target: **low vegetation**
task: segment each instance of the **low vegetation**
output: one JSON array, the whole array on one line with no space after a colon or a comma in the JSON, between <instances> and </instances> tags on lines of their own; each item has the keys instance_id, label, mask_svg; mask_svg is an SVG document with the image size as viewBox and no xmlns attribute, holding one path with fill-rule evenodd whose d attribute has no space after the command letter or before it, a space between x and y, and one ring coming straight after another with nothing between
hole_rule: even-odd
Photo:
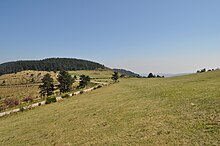
<instances>
[{"instance_id":1,"label":"low vegetation","mask_svg":"<svg viewBox=\"0 0 220 146\"><path fill-rule=\"evenodd\" d=\"M162 79L158 78L154 79L140 78L142 79L130 78L120 79L119 83L85 94L46 106L25 112L0 118L0 127L1 135L0 139L1 145L219 145L220 129L220 98L219 94L220 78L220 71L213 71L200 74L196 74Z\"/></svg>"},{"instance_id":2,"label":"low vegetation","mask_svg":"<svg viewBox=\"0 0 220 146\"><path fill-rule=\"evenodd\" d=\"M56 97L47 97L46 100L46 104L50 104L51 103L56 102Z\"/></svg>"},{"instance_id":3,"label":"low vegetation","mask_svg":"<svg viewBox=\"0 0 220 146\"><path fill-rule=\"evenodd\" d=\"M94 81L105 82L110 82L110 79L106 79L108 74L110 78L112 72L109 70L100 70L90 71L80 71L60 72L32 71L25 71L0 76L0 82L5 81L4 85L0 85L0 111L10 110L10 108L18 107L23 106L44 100L45 100L44 96L45 97L53 95L56 96L62 96L63 93L70 92L74 92L84 88L90 88L96 86L96 83L90 82L90 80ZM3 101L8 98L14 98L18 100L20 104L13 106L7 106ZM79 81L81 75L78 73L86 73L85 78L81 81ZM98 78L94 79L89 76L90 72L92 75L96 74ZM34 83L25 82L31 79L34 78Z\"/></svg>"}]
</instances>

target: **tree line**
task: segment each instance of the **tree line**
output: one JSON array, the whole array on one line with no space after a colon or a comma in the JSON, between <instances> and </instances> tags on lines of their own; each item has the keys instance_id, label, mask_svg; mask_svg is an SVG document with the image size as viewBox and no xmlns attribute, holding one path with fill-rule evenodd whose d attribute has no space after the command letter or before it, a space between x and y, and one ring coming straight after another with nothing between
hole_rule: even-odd
<instances>
[{"instance_id":1,"label":"tree line","mask_svg":"<svg viewBox=\"0 0 220 146\"><path fill-rule=\"evenodd\" d=\"M156 75L152 73L149 73L148 77L146 78L164 78L164 76Z\"/></svg>"},{"instance_id":2,"label":"tree line","mask_svg":"<svg viewBox=\"0 0 220 146\"><path fill-rule=\"evenodd\" d=\"M72 84L75 82L76 78L76 76L72 77L67 71L60 71L59 76L58 74L57 81L60 83L56 86L54 85L54 81L50 74L48 73L42 78L42 82L43 84L39 86L40 92L39 92L41 96L46 97L44 96L49 96L53 95L55 90L59 89L61 94L62 93L70 92L72 88ZM81 75L80 78L79 85L76 87L79 89L85 88L90 82L91 78L90 77L85 75ZM118 82L119 76L118 72L114 72L114 73L111 78L114 82Z\"/></svg>"},{"instance_id":3,"label":"tree line","mask_svg":"<svg viewBox=\"0 0 220 146\"><path fill-rule=\"evenodd\" d=\"M72 84L75 82L76 78L76 76L72 77L67 71L60 71L59 76L58 74L57 81L60 83L56 86L54 85L54 81L50 74L48 73L42 78L42 82L43 84L39 86L40 90L41 97L42 96L48 96L53 95L55 90L59 89L61 94L62 93L70 92L72 88ZM82 88L86 87L89 83L90 82L90 78L89 76L81 75L80 78L80 82L78 87L76 88Z\"/></svg>"},{"instance_id":4,"label":"tree line","mask_svg":"<svg viewBox=\"0 0 220 146\"><path fill-rule=\"evenodd\" d=\"M201 73L205 72L209 71L207 72L211 71L220 70L219 68L215 69L208 69L208 71L205 67L204 69L197 70L196 74L197 73Z\"/></svg>"}]
</instances>

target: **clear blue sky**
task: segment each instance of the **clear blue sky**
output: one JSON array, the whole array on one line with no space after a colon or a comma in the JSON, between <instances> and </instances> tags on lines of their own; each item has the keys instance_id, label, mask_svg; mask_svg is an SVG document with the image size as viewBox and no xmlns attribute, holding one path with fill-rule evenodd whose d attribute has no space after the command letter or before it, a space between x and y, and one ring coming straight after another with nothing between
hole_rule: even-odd
<instances>
[{"instance_id":1,"label":"clear blue sky","mask_svg":"<svg viewBox=\"0 0 220 146\"><path fill-rule=\"evenodd\" d=\"M8 61L24 59L42 59L48 57L69 57L87 59L99 62L110 67L125 68L140 73L145 73L152 72L157 73L161 72L170 73L193 72L203 67L212 68L220 67L220 0L0 0L0 63Z\"/></svg>"}]
</instances>

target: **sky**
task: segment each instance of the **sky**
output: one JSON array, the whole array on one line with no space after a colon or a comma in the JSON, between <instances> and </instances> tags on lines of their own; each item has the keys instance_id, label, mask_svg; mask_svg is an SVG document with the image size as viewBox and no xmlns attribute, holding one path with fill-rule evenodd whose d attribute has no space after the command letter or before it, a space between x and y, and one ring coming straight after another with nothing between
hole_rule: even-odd
<instances>
[{"instance_id":1,"label":"sky","mask_svg":"<svg viewBox=\"0 0 220 146\"><path fill-rule=\"evenodd\" d=\"M190 73L202 68L216 68L220 67L220 6L220 0L18 0L0 0L0 63L8 61L42 59L52 57L66 57L86 59L98 62L112 68L122 68L131 70L138 73Z\"/></svg>"}]
</instances>

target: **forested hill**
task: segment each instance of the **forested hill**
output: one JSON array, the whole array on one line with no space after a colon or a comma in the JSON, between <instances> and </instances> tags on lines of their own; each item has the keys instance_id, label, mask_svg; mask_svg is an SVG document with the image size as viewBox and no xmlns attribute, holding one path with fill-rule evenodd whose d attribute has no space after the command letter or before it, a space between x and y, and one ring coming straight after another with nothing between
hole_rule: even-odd
<instances>
[{"instance_id":1,"label":"forested hill","mask_svg":"<svg viewBox=\"0 0 220 146\"><path fill-rule=\"evenodd\" d=\"M11 73L14 73L25 70L29 70L46 71L50 71L69 70L67 71L74 70L88 70L103 69L107 68L103 65L90 61L78 59L66 58L47 58L49 59L39 60L21 61L9 62L1 64L0 65L0 75Z\"/></svg>"}]
</instances>

